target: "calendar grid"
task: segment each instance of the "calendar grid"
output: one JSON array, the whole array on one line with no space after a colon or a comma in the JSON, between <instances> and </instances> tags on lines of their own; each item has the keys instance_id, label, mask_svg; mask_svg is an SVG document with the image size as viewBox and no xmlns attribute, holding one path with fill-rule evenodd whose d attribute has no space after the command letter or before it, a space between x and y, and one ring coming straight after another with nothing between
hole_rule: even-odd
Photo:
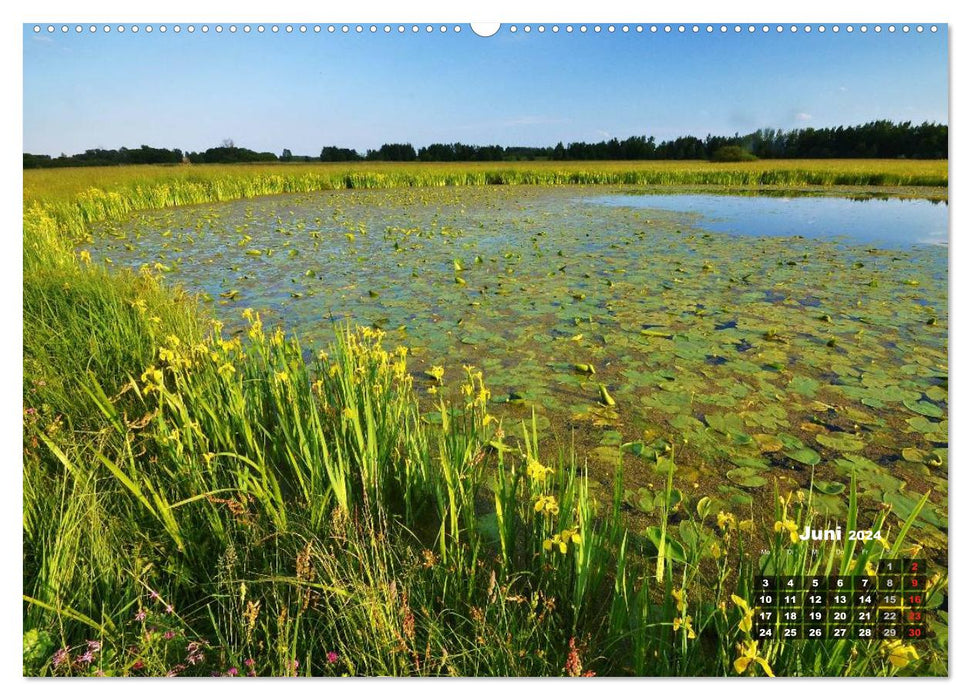
<instances>
[{"instance_id":1,"label":"calendar grid","mask_svg":"<svg viewBox=\"0 0 971 700\"><path fill-rule=\"evenodd\" d=\"M926 561L918 559L888 559L880 562L876 575L838 576L757 576L754 581L753 634L756 640L783 639L803 639L920 640L926 636Z\"/></svg>"}]
</instances>

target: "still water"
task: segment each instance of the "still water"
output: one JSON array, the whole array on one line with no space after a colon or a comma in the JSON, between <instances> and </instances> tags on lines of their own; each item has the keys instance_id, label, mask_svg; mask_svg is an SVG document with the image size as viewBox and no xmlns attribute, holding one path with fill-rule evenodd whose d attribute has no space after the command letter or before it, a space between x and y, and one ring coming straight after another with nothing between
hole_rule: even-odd
<instances>
[{"instance_id":1,"label":"still water","mask_svg":"<svg viewBox=\"0 0 971 700\"><path fill-rule=\"evenodd\" d=\"M853 199L838 197L786 197L703 195L699 194L671 195L635 195L617 194L586 199L591 204L661 210L700 215L697 225L707 229L738 235L767 236L803 236L809 238L829 238L844 237L849 241L888 247L919 245L948 245L948 206L946 202L937 202L921 199Z\"/></svg>"}]
</instances>

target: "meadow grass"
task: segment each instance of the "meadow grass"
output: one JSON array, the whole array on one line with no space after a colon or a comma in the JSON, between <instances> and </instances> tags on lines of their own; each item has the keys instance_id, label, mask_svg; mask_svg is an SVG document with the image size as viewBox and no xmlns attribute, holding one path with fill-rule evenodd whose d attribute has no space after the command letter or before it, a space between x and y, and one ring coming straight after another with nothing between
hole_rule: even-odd
<instances>
[{"instance_id":1,"label":"meadow grass","mask_svg":"<svg viewBox=\"0 0 971 700\"><path fill-rule=\"evenodd\" d=\"M490 414L486 377L470 366L430 421L414 392L406 348L387 348L381 331L339 327L329 348L305 348L249 311L244 336L228 337L184 296L146 273L109 272L73 250L89 224L138 209L330 187L489 183L492 172L549 183L589 178L558 163L530 169L487 166L196 168L98 169L32 173L25 183L24 250L24 673L30 675L766 675L844 675L947 674L946 646L856 641L758 642L752 638L753 577L758 573L854 574L914 548L907 535L916 512L886 540L858 547L793 541L790 532L823 525L809 499L778 492L772 522L711 509L705 497L665 507L652 538L623 527L623 475L618 464L613 498L606 503L590 497L582 454L552 454L538 440L535 424L503 425ZM885 511L863 524L852 496L846 526L890 530ZM607 180L634 172L629 164L592 164ZM928 596L936 596L948 583L940 577L929 582ZM724 170L705 164L715 174L748 172L736 163ZM513 433L522 436L519 448L504 439ZM677 454L662 464L677 470Z\"/></svg>"}]
</instances>

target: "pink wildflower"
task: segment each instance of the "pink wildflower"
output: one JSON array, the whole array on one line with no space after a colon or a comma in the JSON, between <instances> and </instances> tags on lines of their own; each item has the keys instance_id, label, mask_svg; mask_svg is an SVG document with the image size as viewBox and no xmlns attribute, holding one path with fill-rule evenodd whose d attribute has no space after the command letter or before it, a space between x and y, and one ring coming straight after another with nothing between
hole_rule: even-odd
<instances>
[{"instance_id":1,"label":"pink wildflower","mask_svg":"<svg viewBox=\"0 0 971 700\"><path fill-rule=\"evenodd\" d=\"M68 648L61 648L53 655L52 660L53 665L56 669L65 664L70 664L70 654Z\"/></svg>"}]
</instances>

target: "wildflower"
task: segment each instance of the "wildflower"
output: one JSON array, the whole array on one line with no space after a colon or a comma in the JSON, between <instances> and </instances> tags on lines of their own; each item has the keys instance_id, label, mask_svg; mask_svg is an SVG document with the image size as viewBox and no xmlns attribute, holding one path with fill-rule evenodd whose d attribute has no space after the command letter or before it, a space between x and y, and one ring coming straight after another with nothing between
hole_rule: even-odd
<instances>
[{"instance_id":1,"label":"wildflower","mask_svg":"<svg viewBox=\"0 0 971 700\"><path fill-rule=\"evenodd\" d=\"M901 669L908 665L911 661L916 661L920 658L915 648L913 645L904 645L901 640L895 640L891 641L884 641L881 645L881 650L884 654L889 662L897 669Z\"/></svg>"},{"instance_id":2,"label":"wildflower","mask_svg":"<svg viewBox=\"0 0 971 700\"><path fill-rule=\"evenodd\" d=\"M717 518L718 527L724 531L732 530L736 528L736 520L734 515L730 513L726 513L723 511L719 511Z\"/></svg>"},{"instance_id":3,"label":"wildflower","mask_svg":"<svg viewBox=\"0 0 971 700\"><path fill-rule=\"evenodd\" d=\"M55 669L65 665L70 665L71 662L69 649L65 647L56 651L52 658L52 663Z\"/></svg>"},{"instance_id":4,"label":"wildflower","mask_svg":"<svg viewBox=\"0 0 971 700\"><path fill-rule=\"evenodd\" d=\"M176 633L175 632L171 630L167 630L163 635L164 639L169 640L175 637Z\"/></svg>"},{"instance_id":5,"label":"wildflower","mask_svg":"<svg viewBox=\"0 0 971 700\"><path fill-rule=\"evenodd\" d=\"M754 529L754 519L748 519L743 521L738 522L738 529L741 531L751 533Z\"/></svg>"},{"instance_id":6,"label":"wildflower","mask_svg":"<svg viewBox=\"0 0 971 700\"><path fill-rule=\"evenodd\" d=\"M234 677L238 675L239 671L236 667L231 667L226 671L225 675L230 677Z\"/></svg>"},{"instance_id":7,"label":"wildflower","mask_svg":"<svg viewBox=\"0 0 971 700\"><path fill-rule=\"evenodd\" d=\"M339 659L339 657L337 653L333 651L329 651L326 655L326 662L329 664L336 664Z\"/></svg>"},{"instance_id":8,"label":"wildflower","mask_svg":"<svg viewBox=\"0 0 971 700\"><path fill-rule=\"evenodd\" d=\"M140 622L145 620L147 616L146 612L144 610L140 610L135 614L134 618L135 620Z\"/></svg>"},{"instance_id":9,"label":"wildflower","mask_svg":"<svg viewBox=\"0 0 971 700\"><path fill-rule=\"evenodd\" d=\"M527 474L532 481L541 481L545 480L546 476L553 473L552 469L543 465L535 459L530 458L527 465Z\"/></svg>"},{"instance_id":10,"label":"wildflower","mask_svg":"<svg viewBox=\"0 0 971 700\"><path fill-rule=\"evenodd\" d=\"M561 554L566 554L568 550L568 545L572 543L577 545L581 543L581 536L575 527L570 529L565 529L559 533L555 533L552 538L544 540L543 546L546 551L551 551L555 545Z\"/></svg>"},{"instance_id":11,"label":"wildflower","mask_svg":"<svg viewBox=\"0 0 971 700\"><path fill-rule=\"evenodd\" d=\"M434 366L425 372L427 375L438 383L441 384L444 376L445 370L443 366Z\"/></svg>"},{"instance_id":12,"label":"wildflower","mask_svg":"<svg viewBox=\"0 0 971 700\"><path fill-rule=\"evenodd\" d=\"M143 660L139 659L137 659L131 666L132 670L139 670L143 669L145 665Z\"/></svg>"},{"instance_id":13,"label":"wildflower","mask_svg":"<svg viewBox=\"0 0 971 700\"><path fill-rule=\"evenodd\" d=\"M691 625L692 617L690 616L685 616L684 618L678 617L674 619L672 624L674 632L676 632L683 627L687 633L688 639L695 639L696 635Z\"/></svg>"},{"instance_id":14,"label":"wildflower","mask_svg":"<svg viewBox=\"0 0 971 700\"><path fill-rule=\"evenodd\" d=\"M79 665L85 665L90 664L93 660L93 655L91 651L87 651L83 654L77 658L76 663Z\"/></svg>"},{"instance_id":15,"label":"wildflower","mask_svg":"<svg viewBox=\"0 0 971 700\"><path fill-rule=\"evenodd\" d=\"M569 649L564 669L569 677L580 677L582 673L582 662L578 651L575 644L575 640L572 636L569 641Z\"/></svg>"},{"instance_id":16,"label":"wildflower","mask_svg":"<svg viewBox=\"0 0 971 700\"><path fill-rule=\"evenodd\" d=\"M234 366L231 363L227 362L218 367L217 371L222 377L227 379L233 375L236 371Z\"/></svg>"},{"instance_id":17,"label":"wildflower","mask_svg":"<svg viewBox=\"0 0 971 700\"><path fill-rule=\"evenodd\" d=\"M775 677L766 659L757 654L757 642L753 641L749 641L738 645L739 656L734 662L734 669L740 675L746 672L749 668L752 662L757 663L769 677Z\"/></svg>"},{"instance_id":18,"label":"wildflower","mask_svg":"<svg viewBox=\"0 0 971 700\"><path fill-rule=\"evenodd\" d=\"M284 382L288 380L288 375L286 371L280 371L275 373L274 377L277 382Z\"/></svg>"},{"instance_id":19,"label":"wildflower","mask_svg":"<svg viewBox=\"0 0 971 700\"><path fill-rule=\"evenodd\" d=\"M745 600L738 596L733 594L731 597L732 601L741 609L743 616L739 624L739 629L742 631L747 633L751 631L754 612Z\"/></svg>"},{"instance_id":20,"label":"wildflower","mask_svg":"<svg viewBox=\"0 0 971 700\"><path fill-rule=\"evenodd\" d=\"M101 642L96 640L87 640L87 649L92 653L96 653L100 651L102 647Z\"/></svg>"},{"instance_id":21,"label":"wildflower","mask_svg":"<svg viewBox=\"0 0 971 700\"><path fill-rule=\"evenodd\" d=\"M162 372L153 365L144 371L140 378L144 384L144 390L146 394L153 392L153 391L160 392L164 389L164 377Z\"/></svg>"},{"instance_id":22,"label":"wildflower","mask_svg":"<svg viewBox=\"0 0 971 700\"><path fill-rule=\"evenodd\" d=\"M255 665L255 660L251 658L247 658L244 662L244 663L248 668L252 669Z\"/></svg>"},{"instance_id":23,"label":"wildflower","mask_svg":"<svg viewBox=\"0 0 971 700\"><path fill-rule=\"evenodd\" d=\"M784 516L782 521L776 521L774 525L774 531L780 533L784 530L788 531L791 542L796 543L799 541L798 528L797 524L793 521L785 517Z\"/></svg>"},{"instance_id":24,"label":"wildflower","mask_svg":"<svg viewBox=\"0 0 971 700\"><path fill-rule=\"evenodd\" d=\"M191 665L194 665L201 662L206 658L202 650L202 643L198 641L193 641L188 644L186 648L187 650L186 662Z\"/></svg>"},{"instance_id":25,"label":"wildflower","mask_svg":"<svg viewBox=\"0 0 971 700\"><path fill-rule=\"evenodd\" d=\"M684 610L686 606L685 605L685 593L683 589L679 588L675 589L672 589L671 594L675 601L678 610Z\"/></svg>"},{"instance_id":26,"label":"wildflower","mask_svg":"<svg viewBox=\"0 0 971 700\"><path fill-rule=\"evenodd\" d=\"M130 302L131 307L142 313L146 312L147 308L146 300L138 298Z\"/></svg>"},{"instance_id":27,"label":"wildflower","mask_svg":"<svg viewBox=\"0 0 971 700\"><path fill-rule=\"evenodd\" d=\"M79 254L81 261L87 264L91 264L91 256L90 252L86 250L82 250Z\"/></svg>"},{"instance_id":28,"label":"wildflower","mask_svg":"<svg viewBox=\"0 0 971 700\"><path fill-rule=\"evenodd\" d=\"M550 495L546 495L538 497L539 498L534 505L534 511L537 513L542 513L553 516L557 515L559 511L559 507L554 496Z\"/></svg>"}]
</instances>

